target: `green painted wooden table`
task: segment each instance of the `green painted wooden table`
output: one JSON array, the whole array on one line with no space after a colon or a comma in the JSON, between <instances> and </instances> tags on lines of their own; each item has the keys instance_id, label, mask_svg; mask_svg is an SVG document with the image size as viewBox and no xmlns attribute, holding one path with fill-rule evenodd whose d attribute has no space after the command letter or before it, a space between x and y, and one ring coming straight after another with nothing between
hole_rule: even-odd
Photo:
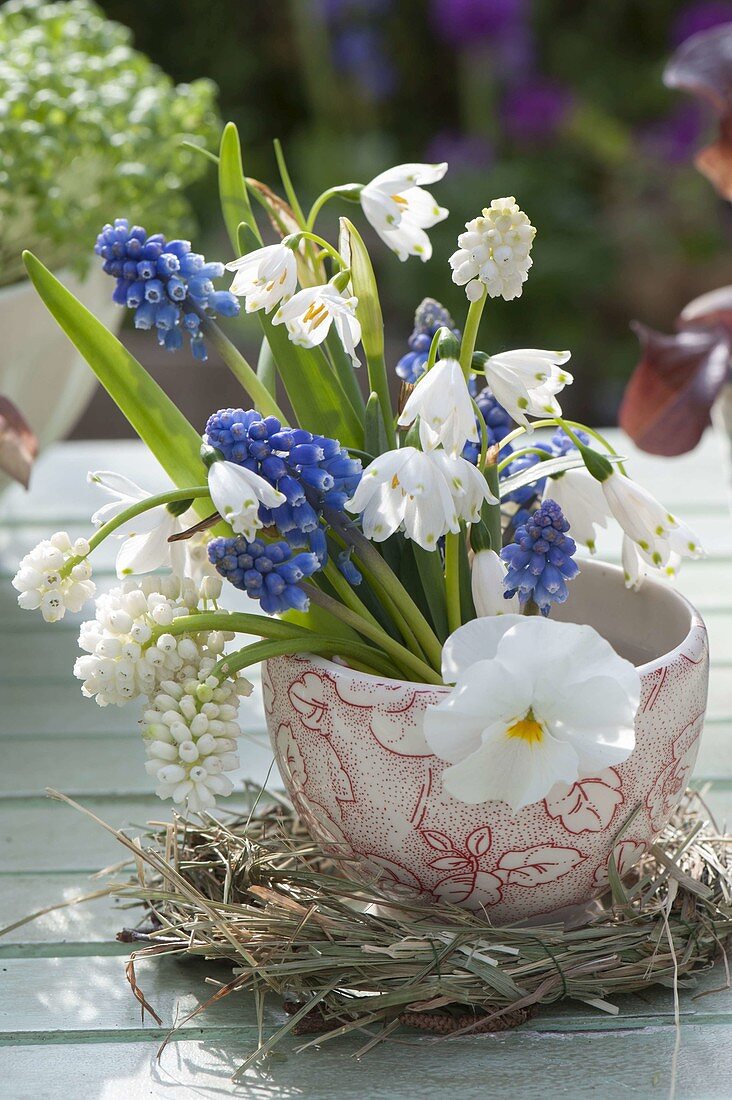
<instances>
[{"instance_id":1,"label":"green painted wooden table","mask_svg":"<svg viewBox=\"0 0 732 1100\"><path fill-rule=\"evenodd\" d=\"M720 965L699 984L709 995L681 994L681 1036L676 1033L671 990L624 998L616 1018L578 1007L552 1008L513 1033L444 1042L404 1032L359 1061L352 1056L364 1039L349 1039L295 1056L296 1040L285 1042L283 1058L232 1083L232 1073L257 1040L253 1004L246 995L235 995L181 1027L158 1061L157 1050L171 1027L211 994L206 964L167 961L138 964L138 980L166 1026L144 1024L124 978L125 949L113 940L117 929L137 919L106 901L56 911L0 939L0 1097L9 1100L240 1096L273 1098L453 1096L506 1098L668 1096L672 1085L672 1059L677 1043L676 1096L696 1099L732 1097L732 998ZM84 481L88 468L121 470L150 489L166 484L162 474L137 443L67 443L47 451L37 467L30 495L11 489L0 504L0 926L47 905L91 891L93 872L122 858L121 846L82 816L43 795L50 785L79 799L112 825L127 827L166 817L169 809L153 796L131 710L101 709L83 698L71 674L79 615L51 627L17 608L9 580L22 553L57 528L82 534L99 497ZM694 455L664 463L639 454L615 433L618 447L634 458L632 470L643 483L696 528L710 553L705 561L685 564L679 586L703 612L711 635L713 666L708 717L695 780L710 784L709 803L722 819L732 808L732 528L726 495L726 475L718 440L709 434ZM244 743L242 772L256 781L264 780L271 758L261 745ZM259 700L255 695L246 725L255 735L264 733ZM619 538L609 534L602 544L604 558L619 559ZM265 1023L270 1031L284 1019L273 1001ZM108 554L102 584L113 581Z\"/></svg>"}]
</instances>

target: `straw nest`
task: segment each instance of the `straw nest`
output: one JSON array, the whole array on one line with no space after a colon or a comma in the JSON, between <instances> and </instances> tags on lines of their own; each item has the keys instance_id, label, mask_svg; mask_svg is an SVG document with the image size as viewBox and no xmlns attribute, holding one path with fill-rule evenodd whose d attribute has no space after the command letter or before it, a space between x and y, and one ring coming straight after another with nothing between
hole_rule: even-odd
<instances>
[{"instance_id":1,"label":"straw nest","mask_svg":"<svg viewBox=\"0 0 732 1100\"><path fill-rule=\"evenodd\" d=\"M146 906L146 924L118 936L136 946L127 974L138 1000L152 1012L134 978L134 959L168 954L226 961L234 968L230 981L218 981L217 1000L237 990L251 990L260 1001L268 991L280 997L289 1015L282 1029L262 1043L253 1058L267 1053L285 1033L317 1031L319 1043L358 1028L372 1034L366 1050L402 1023L454 1036L518 1025L545 1004L567 999L611 1012L616 996L658 984L674 987L692 983L694 974L712 965L732 929L732 836L721 836L698 793L687 792L675 818L626 881L611 873L611 889L580 928L554 923L492 927L485 918L447 904L432 908L393 902L379 886L356 880L348 861L327 855L312 841L288 802L255 800L249 816L224 822L205 816L197 826L180 819L155 827L143 842L115 833L133 854L137 872L133 881L111 883L108 892Z\"/></svg>"}]
</instances>

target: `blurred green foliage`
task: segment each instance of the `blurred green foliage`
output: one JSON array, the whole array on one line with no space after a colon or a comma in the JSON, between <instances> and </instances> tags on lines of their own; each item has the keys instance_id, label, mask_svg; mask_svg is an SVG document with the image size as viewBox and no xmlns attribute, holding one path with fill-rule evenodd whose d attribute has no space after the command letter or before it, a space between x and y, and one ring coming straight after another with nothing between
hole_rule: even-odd
<instances>
[{"instance_id":1,"label":"blurred green foliage","mask_svg":"<svg viewBox=\"0 0 732 1100\"><path fill-rule=\"evenodd\" d=\"M129 29L106 19L100 9L85 0L50 5L39 0L13 0L0 8L0 285L22 278L21 248L36 250L54 269L67 264L81 269L91 261L94 237L106 220L128 213L136 221L162 222L168 235L191 230L191 210L183 189L206 170L201 155L180 145L183 138L207 146L216 140L221 126L215 109L215 84L206 78L178 86L132 45Z\"/></svg>"},{"instance_id":2,"label":"blurred green foliage","mask_svg":"<svg viewBox=\"0 0 732 1100\"><path fill-rule=\"evenodd\" d=\"M680 96L663 88L662 65L678 39L678 22L691 7L676 0L612 0L482 0L331 0L280 0L275 4L232 4L214 0L206 6L162 0L153 5L130 5L128 0L102 0L105 11L133 28L136 43L179 81L207 75L218 83L223 114L240 126L248 173L279 187L270 140L282 139L301 199L306 203L329 184L366 180L389 165L409 160L449 159L451 170L434 195L452 211L449 220L431 231L435 254L431 264L401 263L368 234L386 313L391 363L402 353L415 305L425 293L442 299L460 324L466 311L463 292L451 285L447 260L462 225L493 197L512 193L538 228L532 273L519 302L491 302L482 330L490 351L502 346L570 347L576 381L565 402L569 411L607 422L638 354L628 323L635 315L663 329L690 297L719 284L726 259L725 209L689 163L694 150L703 144L706 121ZM194 200L210 232L219 231L214 187L198 187ZM324 213L323 228L334 231L339 207L333 202ZM499 22L485 30L492 10Z\"/></svg>"}]
</instances>

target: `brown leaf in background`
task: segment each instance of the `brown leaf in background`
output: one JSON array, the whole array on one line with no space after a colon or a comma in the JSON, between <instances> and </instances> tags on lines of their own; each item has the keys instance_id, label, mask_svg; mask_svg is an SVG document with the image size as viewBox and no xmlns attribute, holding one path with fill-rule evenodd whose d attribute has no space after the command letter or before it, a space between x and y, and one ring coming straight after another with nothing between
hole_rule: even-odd
<instances>
[{"instance_id":1,"label":"brown leaf in background","mask_svg":"<svg viewBox=\"0 0 732 1100\"><path fill-rule=\"evenodd\" d=\"M641 341L642 358L626 389L619 412L619 424L641 449L650 453L667 456L679 455L694 448L709 424L711 407L728 375L730 350L730 334L721 324L712 328L696 327L684 328L674 336L659 333L635 321L632 326Z\"/></svg>"},{"instance_id":2,"label":"brown leaf in background","mask_svg":"<svg viewBox=\"0 0 732 1100\"><path fill-rule=\"evenodd\" d=\"M719 140L699 152L695 159L696 168L707 177L720 195L732 201L732 25L727 24L694 35L682 43L667 63L663 76L665 86L686 91L711 104L720 116Z\"/></svg>"},{"instance_id":3,"label":"brown leaf in background","mask_svg":"<svg viewBox=\"0 0 732 1100\"><path fill-rule=\"evenodd\" d=\"M38 450L38 442L36 437L23 415L9 399L0 395L0 469L28 489L31 469Z\"/></svg>"}]
</instances>

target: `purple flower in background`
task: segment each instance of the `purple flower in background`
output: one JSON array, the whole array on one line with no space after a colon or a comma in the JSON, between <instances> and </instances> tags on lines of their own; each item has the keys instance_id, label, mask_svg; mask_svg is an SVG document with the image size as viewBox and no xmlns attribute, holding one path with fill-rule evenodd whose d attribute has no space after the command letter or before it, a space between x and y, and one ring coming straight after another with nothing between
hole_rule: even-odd
<instances>
[{"instance_id":1,"label":"purple flower in background","mask_svg":"<svg viewBox=\"0 0 732 1100\"><path fill-rule=\"evenodd\" d=\"M514 87L505 94L501 109L504 129L511 138L521 143L551 140L566 121L573 105L573 96L568 88L556 81L538 77Z\"/></svg>"},{"instance_id":2,"label":"purple flower in background","mask_svg":"<svg viewBox=\"0 0 732 1100\"><path fill-rule=\"evenodd\" d=\"M396 71L384 49L382 35L376 28L367 26L351 26L336 34L334 41L334 59L338 69L352 77L363 93L370 99L378 101L388 97L394 89L396 82Z\"/></svg>"},{"instance_id":3,"label":"purple flower in background","mask_svg":"<svg viewBox=\"0 0 732 1100\"><path fill-rule=\"evenodd\" d=\"M429 163L440 163L444 161L449 162L451 174L461 170L487 170L495 160L493 146L486 138L476 135L466 135L455 132L442 131L432 139L425 153L425 160Z\"/></svg>"},{"instance_id":4,"label":"purple flower in background","mask_svg":"<svg viewBox=\"0 0 732 1100\"><path fill-rule=\"evenodd\" d=\"M643 129L639 135L641 145L650 157L661 159L670 164L677 165L687 164L693 159L701 139L703 127L702 111L697 103L681 103L663 118Z\"/></svg>"},{"instance_id":5,"label":"purple flower in background","mask_svg":"<svg viewBox=\"0 0 732 1100\"><path fill-rule=\"evenodd\" d=\"M384 14L392 5L392 0L320 0L320 7L325 18L329 20L346 19L360 15L367 16Z\"/></svg>"},{"instance_id":6,"label":"purple flower in background","mask_svg":"<svg viewBox=\"0 0 732 1100\"><path fill-rule=\"evenodd\" d=\"M456 45L469 44L476 39L481 38L487 39L502 36L524 21L527 6L524 0L432 0L431 6L433 22L439 35Z\"/></svg>"},{"instance_id":7,"label":"purple flower in background","mask_svg":"<svg viewBox=\"0 0 732 1100\"><path fill-rule=\"evenodd\" d=\"M677 46L697 33L708 30L721 25L732 22L732 0L702 0L684 8L677 16L672 25L671 32L672 43Z\"/></svg>"}]
</instances>

